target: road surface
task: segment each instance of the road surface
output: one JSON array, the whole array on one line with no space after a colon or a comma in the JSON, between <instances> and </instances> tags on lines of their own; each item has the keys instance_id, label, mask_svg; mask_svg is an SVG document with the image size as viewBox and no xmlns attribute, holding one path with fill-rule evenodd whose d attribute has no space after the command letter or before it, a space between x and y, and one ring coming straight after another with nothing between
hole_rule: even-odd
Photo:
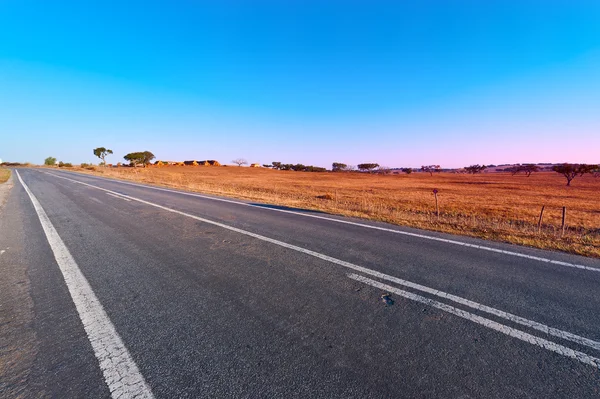
<instances>
[{"instance_id":1,"label":"road surface","mask_svg":"<svg viewBox=\"0 0 600 399\"><path fill-rule=\"evenodd\" d=\"M0 373L0 397L120 398L133 397L180 398L250 397L371 398L600 398L600 260L311 212L157 188L55 170L14 169L13 186L0 213Z\"/></svg>"}]
</instances>

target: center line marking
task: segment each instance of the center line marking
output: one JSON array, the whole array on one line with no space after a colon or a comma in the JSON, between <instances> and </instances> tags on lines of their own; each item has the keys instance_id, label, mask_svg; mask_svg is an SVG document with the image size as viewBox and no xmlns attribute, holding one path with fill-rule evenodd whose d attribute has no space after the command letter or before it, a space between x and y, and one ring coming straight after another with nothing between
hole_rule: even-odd
<instances>
[{"instance_id":1,"label":"center line marking","mask_svg":"<svg viewBox=\"0 0 600 399\"><path fill-rule=\"evenodd\" d=\"M201 198L216 201L257 208L271 211L291 214L299 216L312 218L377 230L423 239L455 245L518 257L536 261L589 271L600 272L600 268L560 261L547 258L510 251L474 244L422 234L408 232L382 227L328 217L275 208L220 198L212 197L205 195L139 184L113 179L107 179L96 176L84 175L87 177L111 182L160 191ZM88 184L60 176L53 173L42 172L53 176L70 180L83 184ZM65 172L68 173L76 173L74 172Z\"/></svg>"},{"instance_id":2,"label":"center line marking","mask_svg":"<svg viewBox=\"0 0 600 399\"><path fill-rule=\"evenodd\" d=\"M110 193L107 192L106 194L113 197L121 199L125 201L131 202L131 200L127 198L122 197L121 195L117 195Z\"/></svg>"},{"instance_id":3,"label":"center line marking","mask_svg":"<svg viewBox=\"0 0 600 399\"><path fill-rule=\"evenodd\" d=\"M27 193L37 214L43 229L69 291L101 369L106 383L113 399L124 398L150 398L154 397L149 387L104 309L64 243L39 202L22 179L18 171L15 171L20 182Z\"/></svg>"},{"instance_id":4,"label":"center line marking","mask_svg":"<svg viewBox=\"0 0 600 399\"><path fill-rule=\"evenodd\" d=\"M600 359L544 339L502 324L494 321L465 311L438 301L396 288L356 274L349 274L348 277L352 279L401 296L439 309L507 335L554 352L571 358L600 369Z\"/></svg>"},{"instance_id":5,"label":"center line marking","mask_svg":"<svg viewBox=\"0 0 600 399\"><path fill-rule=\"evenodd\" d=\"M134 201L187 217L248 236L305 254L366 274L383 279L450 300L475 309L492 314L518 324L538 330L551 335L596 349L600 351L600 342L583 337L530 320L451 294L395 277L307 249L221 223L217 222L140 199L135 197L119 194ZM53 176L105 192L116 193L110 190L65 177L54 175ZM580 360L579 357L569 355L571 349L554 344L568 351L556 352ZM539 345L535 342L551 342L541 339L534 342L530 339L523 339L527 342ZM588 364L592 364L600 368L600 363L583 362ZM508 329L513 328L493 322ZM520 338L512 334L507 334L516 338ZM399 290L397 288L386 286ZM530 334L522 333L530 336Z\"/></svg>"}]
</instances>

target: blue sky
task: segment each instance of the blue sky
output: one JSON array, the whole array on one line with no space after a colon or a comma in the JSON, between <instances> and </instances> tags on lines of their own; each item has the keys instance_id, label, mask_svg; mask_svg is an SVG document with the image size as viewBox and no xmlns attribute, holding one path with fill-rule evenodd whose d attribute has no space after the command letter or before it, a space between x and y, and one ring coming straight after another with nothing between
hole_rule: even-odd
<instances>
[{"instance_id":1,"label":"blue sky","mask_svg":"<svg viewBox=\"0 0 600 399\"><path fill-rule=\"evenodd\" d=\"M350 163L374 162L393 167L434 163L453 168L475 163L546 162L600 162L600 1L424 1L420 2L332 1L52 1L0 0L0 159L41 164L48 155L72 163L96 161L91 150L99 145L114 149L110 161L118 163L127 152L150 150L161 160L216 159L223 163L239 157L262 164L277 161L330 166L333 161Z\"/></svg>"}]
</instances>

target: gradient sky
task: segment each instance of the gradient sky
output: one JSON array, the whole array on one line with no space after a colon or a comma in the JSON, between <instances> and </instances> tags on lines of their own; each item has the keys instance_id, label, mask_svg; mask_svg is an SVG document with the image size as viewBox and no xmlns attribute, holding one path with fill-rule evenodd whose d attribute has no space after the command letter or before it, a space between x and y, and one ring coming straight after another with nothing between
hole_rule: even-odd
<instances>
[{"instance_id":1,"label":"gradient sky","mask_svg":"<svg viewBox=\"0 0 600 399\"><path fill-rule=\"evenodd\" d=\"M48 155L72 163L98 162L91 150L102 145L115 151L107 161L117 163L128 152L148 150L164 160L216 159L225 164L240 156L251 162L303 163L329 167L333 161L350 163L375 162L392 167L440 164L444 167L521 162L600 162L600 1L392 1L186 1L55 1L0 0L0 158L7 161L42 163Z\"/></svg>"}]
</instances>

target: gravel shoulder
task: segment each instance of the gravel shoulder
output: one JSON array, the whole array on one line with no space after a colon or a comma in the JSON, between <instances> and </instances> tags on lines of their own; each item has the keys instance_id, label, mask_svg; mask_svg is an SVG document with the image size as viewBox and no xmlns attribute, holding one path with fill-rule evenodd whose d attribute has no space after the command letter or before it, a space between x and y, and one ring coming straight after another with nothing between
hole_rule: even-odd
<instances>
[{"instance_id":1,"label":"gravel shoulder","mask_svg":"<svg viewBox=\"0 0 600 399\"><path fill-rule=\"evenodd\" d=\"M0 211L1 213L3 209L7 199L9 193L14 184L13 178L13 174L11 172L11 175L8 180L7 182L3 183L0 184Z\"/></svg>"},{"instance_id":2,"label":"gravel shoulder","mask_svg":"<svg viewBox=\"0 0 600 399\"><path fill-rule=\"evenodd\" d=\"M14 211L14 200L11 204L9 194L14 185L14 173L8 181L0 185L0 232L6 232L10 234L0 234L0 303L0 376L0 391L3 397L12 398L44 397L43 392L33 393L30 388L30 373L36 357L38 345L33 326L34 315L26 260L22 257L24 249L24 239L19 212Z\"/></svg>"}]
</instances>

